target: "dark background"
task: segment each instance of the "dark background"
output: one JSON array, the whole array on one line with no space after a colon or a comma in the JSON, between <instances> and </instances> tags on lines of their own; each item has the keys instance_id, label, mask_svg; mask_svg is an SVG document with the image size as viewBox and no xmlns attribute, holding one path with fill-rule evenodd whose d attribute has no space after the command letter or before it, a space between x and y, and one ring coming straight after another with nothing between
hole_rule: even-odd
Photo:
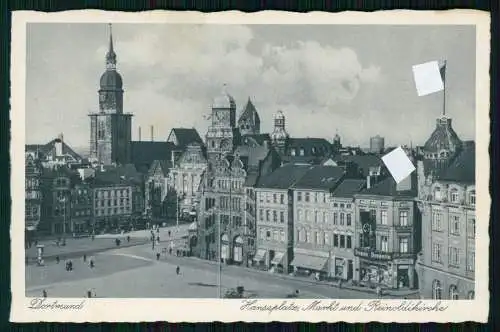
<instances>
[{"instance_id":1,"label":"dark background","mask_svg":"<svg viewBox=\"0 0 500 332\"><path fill-rule=\"evenodd\" d=\"M491 331L500 330L499 317L500 309L498 305L500 276L498 269L499 251L499 210L495 204L498 200L496 195L500 185L497 170L500 157L497 126L499 109L498 61L500 57L498 53L500 37L499 32L499 0L469 1L465 0L379 1L346 0L288 1L245 0L235 1L198 1L112 0L108 1L88 0L0 0L1 47L0 58L0 168L0 287L0 331L17 330L47 331L66 330L80 331L84 330L145 331L174 330L203 331L207 330L214 331L228 330L233 331L244 331L258 329L292 331L355 330L359 332L373 329L403 331L409 330L430 331L461 331L478 330ZM370 11L396 9L433 10L455 9L456 8L480 9L491 12L491 63L490 72L491 80L490 127L492 134L490 146L490 192L492 200L490 228L490 316L488 324L475 324L471 323L457 324L357 324L348 326L347 324L308 324L304 323L284 324L275 323L267 324L170 324L165 323L133 324L57 324L53 323L9 324L9 318L11 297L10 288L10 222L24 222L20 220L10 221L10 163L9 156L10 136L9 105L10 91L10 46L11 12L15 10L32 10L50 12L78 9L99 9L130 12L157 9L182 10L194 10L206 12L233 10L252 12L262 10L285 10L298 12L319 11L336 12L346 10Z\"/></svg>"}]
</instances>

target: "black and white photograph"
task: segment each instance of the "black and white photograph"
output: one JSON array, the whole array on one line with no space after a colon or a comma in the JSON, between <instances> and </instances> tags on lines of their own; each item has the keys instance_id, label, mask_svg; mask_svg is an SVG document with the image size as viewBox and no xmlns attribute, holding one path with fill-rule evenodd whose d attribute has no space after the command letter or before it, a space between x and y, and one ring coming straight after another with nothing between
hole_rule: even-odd
<instances>
[{"instance_id":1,"label":"black and white photograph","mask_svg":"<svg viewBox=\"0 0 500 332\"><path fill-rule=\"evenodd\" d=\"M478 52L478 27L473 24L269 24L264 21L237 24L129 22L103 18L96 21L26 22L25 27L24 112L24 178L24 225L18 250L25 255L12 265L24 265L24 296L42 304L54 299L80 299L89 303L103 299L171 299L238 300L235 310L261 310L259 300L278 299L278 304L338 300L397 301L423 307L477 300L477 281L487 283L487 252L476 252L478 231L487 242L489 217L477 209L490 207L486 184L476 191L477 173L488 175L488 169L478 169L479 154L487 153L489 124L478 125L487 118L488 105L478 102L478 57L489 52ZM478 276L476 258L486 257Z\"/></svg>"}]
</instances>

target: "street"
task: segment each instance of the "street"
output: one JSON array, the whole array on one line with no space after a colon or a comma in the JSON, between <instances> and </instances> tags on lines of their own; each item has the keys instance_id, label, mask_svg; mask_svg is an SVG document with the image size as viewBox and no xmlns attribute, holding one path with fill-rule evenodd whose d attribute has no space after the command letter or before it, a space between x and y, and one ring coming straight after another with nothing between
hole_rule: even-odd
<instances>
[{"instance_id":1,"label":"street","mask_svg":"<svg viewBox=\"0 0 500 332\"><path fill-rule=\"evenodd\" d=\"M64 262L51 262L42 267L31 265L26 267L26 296L41 296L44 289L50 297L83 297L90 288L99 297L121 298L125 297L160 298L218 298L217 276L218 264L194 258L170 256L162 253L160 260L156 260L157 247L153 251L150 244L132 247L109 250L95 255L95 268L91 269L88 264L83 262L83 258L73 260L74 270L68 273L64 268ZM322 285L317 285L304 281L285 278L265 272L234 266L223 266L222 291L242 285L249 296L263 298L284 298L297 289L300 290L300 298L372 298L374 294ZM176 266L180 266L180 275L176 274Z\"/></svg>"}]
</instances>

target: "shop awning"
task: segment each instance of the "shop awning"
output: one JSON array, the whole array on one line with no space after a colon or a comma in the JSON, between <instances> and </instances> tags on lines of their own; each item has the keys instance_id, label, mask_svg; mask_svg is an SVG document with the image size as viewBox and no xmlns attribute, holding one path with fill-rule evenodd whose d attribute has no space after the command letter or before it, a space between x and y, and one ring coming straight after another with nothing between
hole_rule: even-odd
<instances>
[{"instance_id":1,"label":"shop awning","mask_svg":"<svg viewBox=\"0 0 500 332\"><path fill-rule=\"evenodd\" d=\"M275 255L273 259L272 260L271 264L276 265L282 265L282 262L284 257L284 253L282 252L275 252Z\"/></svg>"},{"instance_id":2,"label":"shop awning","mask_svg":"<svg viewBox=\"0 0 500 332\"><path fill-rule=\"evenodd\" d=\"M266 255L267 251L264 249L258 249L256 254L253 259L253 260L258 262L263 261Z\"/></svg>"},{"instance_id":3,"label":"shop awning","mask_svg":"<svg viewBox=\"0 0 500 332\"><path fill-rule=\"evenodd\" d=\"M293 266L312 270L317 271L323 271L327 262L328 258L316 256L307 255L303 254L295 254L293 260L291 264Z\"/></svg>"}]
</instances>

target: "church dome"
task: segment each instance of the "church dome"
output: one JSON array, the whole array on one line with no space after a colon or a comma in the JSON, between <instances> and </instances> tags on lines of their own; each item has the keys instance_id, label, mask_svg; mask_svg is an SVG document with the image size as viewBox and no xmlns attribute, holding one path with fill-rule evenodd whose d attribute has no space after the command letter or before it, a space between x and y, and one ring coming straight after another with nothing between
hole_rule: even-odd
<instances>
[{"instance_id":1,"label":"church dome","mask_svg":"<svg viewBox=\"0 0 500 332\"><path fill-rule=\"evenodd\" d=\"M222 93L218 96L217 96L213 99L212 108L223 109L227 109L231 108L232 109L236 108L236 104L234 98L226 92L226 84L225 86L224 84Z\"/></svg>"},{"instance_id":2,"label":"church dome","mask_svg":"<svg viewBox=\"0 0 500 332\"><path fill-rule=\"evenodd\" d=\"M113 70L108 70L103 73L103 74L100 79L100 88L104 90L115 89L122 89L122 85L123 85L121 76L117 71Z\"/></svg>"},{"instance_id":3,"label":"church dome","mask_svg":"<svg viewBox=\"0 0 500 332\"><path fill-rule=\"evenodd\" d=\"M283 120L285 117L282 111L281 110L277 112L274 117L277 120Z\"/></svg>"},{"instance_id":4,"label":"church dome","mask_svg":"<svg viewBox=\"0 0 500 332\"><path fill-rule=\"evenodd\" d=\"M453 129L451 123L451 118L446 117L437 118L436 127L434 131L426 142L424 146L424 151L430 153L440 153L441 151L445 151L454 152L461 147L462 142L461 141L456 133Z\"/></svg>"}]
</instances>

